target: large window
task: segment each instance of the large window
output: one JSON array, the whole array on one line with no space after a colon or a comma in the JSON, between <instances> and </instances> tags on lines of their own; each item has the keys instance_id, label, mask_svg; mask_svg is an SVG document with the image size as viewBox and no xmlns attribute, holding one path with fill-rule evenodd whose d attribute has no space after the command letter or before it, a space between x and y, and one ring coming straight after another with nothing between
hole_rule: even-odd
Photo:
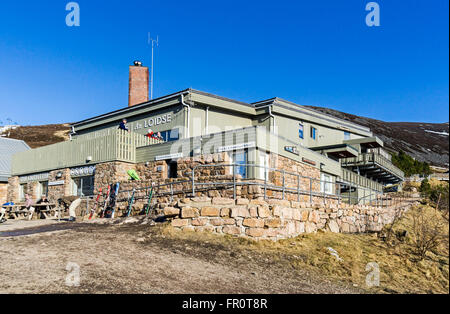
<instances>
[{"instance_id":1,"label":"large window","mask_svg":"<svg viewBox=\"0 0 450 314\"><path fill-rule=\"evenodd\" d=\"M94 193L94 176L86 176L88 177L83 177L73 178L72 181L72 195L77 196L92 196Z\"/></svg>"}]
</instances>

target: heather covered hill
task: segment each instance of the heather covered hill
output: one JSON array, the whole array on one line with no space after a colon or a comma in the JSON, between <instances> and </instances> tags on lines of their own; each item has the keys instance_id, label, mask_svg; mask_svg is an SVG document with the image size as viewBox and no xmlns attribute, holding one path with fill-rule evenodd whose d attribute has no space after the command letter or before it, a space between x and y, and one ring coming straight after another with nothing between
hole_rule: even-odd
<instances>
[{"instance_id":1,"label":"heather covered hill","mask_svg":"<svg viewBox=\"0 0 450 314\"><path fill-rule=\"evenodd\" d=\"M31 126L20 126L14 127L4 131L0 136L2 136L13 139L23 140L32 148L36 148L49 145L68 140L69 138L70 128L70 124L51 124L53 125Z\"/></svg>"}]
</instances>

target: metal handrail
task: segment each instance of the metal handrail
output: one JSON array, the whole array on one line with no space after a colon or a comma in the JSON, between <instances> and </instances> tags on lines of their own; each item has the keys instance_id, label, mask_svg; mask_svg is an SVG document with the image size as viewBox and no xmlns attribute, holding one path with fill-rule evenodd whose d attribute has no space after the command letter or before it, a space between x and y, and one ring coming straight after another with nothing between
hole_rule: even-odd
<instances>
[{"instance_id":1,"label":"metal handrail","mask_svg":"<svg viewBox=\"0 0 450 314\"><path fill-rule=\"evenodd\" d=\"M388 207L398 203L398 198L393 198L388 194L381 193L375 190L369 189L347 182L336 182L318 179L278 169L251 164L215 164L213 165L199 165L185 173L192 173L192 178L183 180L135 189L136 193L136 200L146 199L151 188L153 187L155 197L166 195L170 195L173 201L174 194L189 194L186 192L192 192L193 197L201 187L221 186L227 189L232 187L235 200L237 195L237 187L248 185L261 186L264 190L264 199L267 199L267 191L272 190L282 192L282 199L284 199L287 193L296 193L300 202L300 195L309 195L312 205L314 197L323 197L324 203L328 199L338 200L339 204L347 199L350 204L353 200L358 204L370 197L369 204L384 207ZM207 167L213 168L224 167L233 167L233 178L228 177L220 181L200 182L196 177L196 170ZM236 176L236 167L243 167L264 168L264 180L260 179L247 179ZM313 182L317 182L337 185L337 193L329 194L313 190ZM276 185L269 182L268 175L270 171L281 173L283 174L283 186ZM297 180L297 187L286 187L286 175L296 176ZM370 191L369 195L365 195L362 197L352 196L352 189L363 189L363 191ZM174 190L174 186L188 183L193 183L191 189ZM300 179L305 179L309 180L309 189L302 189L300 183ZM87 208L90 202L96 195L86 196ZM346 196L342 191L342 187L347 187L350 193ZM134 190L123 190L118 193L123 194L132 192ZM141 191L147 191L146 196L138 196ZM119 198L118 196L117 201L121 202L125 201L129 198ZM169 191L160 191L166 187L170 187Z\"/></svg>"},{"instance_id":2,"label":"metal handrail","mask_svg":"<svg viewBox=\"0 0 450 314\"><path fill-rule=\"evenodd\" d=\"M191 183L191 187L190 191L194 197L197 190L202 187L221 186L225 188L233 188L233 196L235 200L237 196L237 187L248 185L261 186L264 191L264 199L267 199L268 190L282 192L282 199L285 199L287 193L297 194L297 201L300 201L301 195L308 195L312 205L314 197L322 197L325 203L327 199L332 199L336 200L340 203L344 200L348 200L349 203L355 202L359 204L364 198L360 198L351 194L356 189L361 189L365 191L369 191L369 195L374 195L374 200L377 200L379 195L383 194L378 191L344 181L338 182L323 180L301 175L297 173L287 171L269 167L252 164L214 164L212 165L197 165L191 170L186 171L185 174L191 174L191 178L183 180L157 185L154 186L155 191L154 195L171 195L172 199L175 194L187 193L189 189L174 190L175 185ZM216 168L233 167L232 179L228 175L219 181L215 181L201 182L197 176L199 168ZM264 169L264 179L253 178L251 179L242 178L236 174L236 167L250 167ZM321 185L322 183L334 185L333 193L329 193L320 191L314 191L314 183ZM272 184L269 180L268 175L270 172L275 173L281 173L283 185ZM297 186L286 186L286 176L292 176L296 178ZM301 188L301 180L309 180L309 189ZM135 189L138 193L142 191L149 191L151 186ZM350 192L346 196L342 191L346 186ZM123 190L118 194L131 193L133 190ZM170 187L170 191L162 192L160 190L165 187ZM143 197L136 196L136 199L142 199Z\"/></svg>"}]
</instances>

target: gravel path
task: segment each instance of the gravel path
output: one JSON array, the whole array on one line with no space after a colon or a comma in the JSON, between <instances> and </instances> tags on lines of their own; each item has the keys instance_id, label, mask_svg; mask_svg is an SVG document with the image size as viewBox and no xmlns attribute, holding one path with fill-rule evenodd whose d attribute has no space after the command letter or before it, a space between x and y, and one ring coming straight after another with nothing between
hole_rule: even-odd
<instances>
[{"instance_id":1,"label":"gravel path","mask_svg":"<svg viewBox=\"0 0 450 314\"><path fill-rule=\"evenodd\" d=\"M328 281L306 272L295 270L283 261L274 261L266 256L248 252L237 252L231 248L205 243L193 243L185 240L169 238L152 231L155 227L135 225L129 226L82 225L72 230L66 230L9 238L0 238L0 293L138 293L161 294L179 293L196 294L210 293L214 294L305 293L357 293L362 292L347 285ZM69 263L74 263L80 267L80 287L70 287L65 284L69 273L66 268Z\"/></svg>"}]
</instances>

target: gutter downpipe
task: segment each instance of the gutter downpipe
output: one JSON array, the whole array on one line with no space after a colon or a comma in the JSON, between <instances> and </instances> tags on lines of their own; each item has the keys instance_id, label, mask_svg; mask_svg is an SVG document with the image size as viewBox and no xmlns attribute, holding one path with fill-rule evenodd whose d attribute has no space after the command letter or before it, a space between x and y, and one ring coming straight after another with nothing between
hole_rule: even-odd
<instances>
[{"instance_id":1,"label":"gutter downpipe","mask_svg":"<svg viewBox=\"0 0 450 314\"><path fill-rule=\"evenodd\" d=\"M205 135L208 135L209 133L209 111L210 107L208 107L210 106L206 107L206 111L205 126Z\"/></svg>"},{"instance_id":2,"label":"gutter downpipe","mask_svg":"<svg viewBox=\"0 0 450 314\"><path fill-rule=\"evenodd\" d=\"M181 103L186 109L187 107L187 118L186 133L187 137L186 135L185 138L189 138L190 136L190 117L191 107L190 105L185 103L184 100L184 94L181 94Z\"/></svg>"},{"instance_id":3,"label":"gutter downpipe","mask_svg":"<svg viewBox=\"0 0 450 314\"><path fill-rule=\"evenodd\" d=\"M269 131L275 132L274 131L275 127L275 117L272 112L272 105L266 105L268 106L259 107L255 109L262 109L269 108L269 117L273 119L273 128L271 122L270 124L270 129L273 129Z\"/></svg>"}]
</instances>

